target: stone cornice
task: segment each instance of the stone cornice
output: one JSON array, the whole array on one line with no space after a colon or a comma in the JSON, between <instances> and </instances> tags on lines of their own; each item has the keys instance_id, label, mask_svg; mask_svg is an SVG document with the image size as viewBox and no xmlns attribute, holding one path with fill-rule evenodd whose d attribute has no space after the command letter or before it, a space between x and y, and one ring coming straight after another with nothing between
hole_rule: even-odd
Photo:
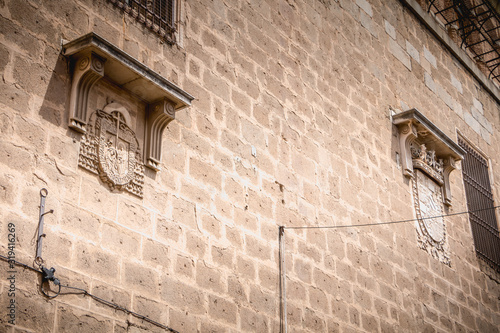
<instances>
[{"instance_id":1,"label":"stone cornice","mask_svg":"<svg viewBox=\"0 0 500 333\"><path fill-rule=\"evenodd\" d=\"M463 159L465 152L462 148L447 136L434 124L424 116L416 109L413 109L397 114L392 117L393 124L398 127L401 153L401 162L404 176L414 178L414 169L420 169L437 182L443 189L443 202L447 205L451 205L451 196L449 180L449 175L456 167L455 162Z\"/></svg>"}]
</instances>

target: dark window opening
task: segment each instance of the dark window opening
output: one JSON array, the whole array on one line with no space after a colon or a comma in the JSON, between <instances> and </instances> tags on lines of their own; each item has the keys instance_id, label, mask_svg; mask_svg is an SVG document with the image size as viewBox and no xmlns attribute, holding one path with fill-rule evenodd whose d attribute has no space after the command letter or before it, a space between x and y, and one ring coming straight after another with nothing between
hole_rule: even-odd
<instances>
[{"instance_id":1,"label":"dark window opening","mask_svg":"<svg viewBox=\"0 0 500 333\"><path fill-rule=\"evenodd\" d=\"M177 22L176 4L176 0L107 0L123 11L131 16L144 25L150 30L158 35L166 42L171 45L176 43L176 39L175 35Z\"/></svg>"},{"instance_id":2,"label":"dark window opening","mask_svg":"<svg viewBox=\"0 0 500 333\"><path fill-rule=\"evenodd\" d=\"M488 161L468 144L463 139L459 138L458 143L466 152L462 165L462 170L468 209L470 211L469 218L477 255L497 271L500 272L500 238L493 197L488 170Z\"/></svg>"}]
</instances>

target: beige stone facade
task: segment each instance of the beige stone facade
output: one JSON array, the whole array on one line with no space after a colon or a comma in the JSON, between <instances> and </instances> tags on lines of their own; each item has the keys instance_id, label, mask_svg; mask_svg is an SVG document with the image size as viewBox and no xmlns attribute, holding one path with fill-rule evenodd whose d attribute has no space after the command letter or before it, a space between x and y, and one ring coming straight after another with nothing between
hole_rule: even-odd
<instances>
[{"instance_id":1,"label":"beige stone facade","mask_svg":"<svg viewBox=\"0 0 500 333\"><path fill-rule=\"evenodd\" d=\"M179 27L175 46L169 44L107 0L42 1L26 0L0 0L0 256L9 255L9 228L15 228L14 259L34 268L41 188L48 190L44 219L42 256L46 268L54 267L61 284L82 289L179 332L281 332L332 332L498 332L500 325L500 276L476 256L468 214L445 216L447 265L419 247L412 179L402 172L400 131L392 119L405 110L416 109L454 143L461 135L488 159L494 202L500 204L500 93L490 79L488 90L432 33L405 4L412 1L382 0L181 0L178 4ZM142 196L109 185L102 177L78 165L83 134L70 128L70 102L74 66L61 45L93 32L194 97L191 105L178 110L161 135L161 171L145 167ZM0 260L0 332L162 332L166 329L107 305L76 290L63 287L58 297L49 299L40 292L42 275L15 265L15 297L10 295L9 263ZM115 101L129 111L130 123L144 159L148 102L103 78L88 90L87 116ZM456 169L449 174L451 206L442 205L442 213L451 214L468 211L459 158ZM340 226L378 223L411 219L405 223L346 228L290 229L285 227ZM15 326L8 322L10 300L15 299ZM280 244L279 226L284 226L284 242Z\"/></svg>"}]
</instances>

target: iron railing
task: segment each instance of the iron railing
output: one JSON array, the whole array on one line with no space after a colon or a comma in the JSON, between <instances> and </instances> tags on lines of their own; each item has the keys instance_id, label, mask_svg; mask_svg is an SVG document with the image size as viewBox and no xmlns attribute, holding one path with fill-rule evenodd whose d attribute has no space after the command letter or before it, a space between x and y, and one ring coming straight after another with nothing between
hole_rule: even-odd
<instances>
[{"instance_id":1,"label":"iron railing","mask_svg":"<svg viewBox=\"0 0 500 333\"><path fill-rule=\"evenodd\" d=\"M176 40L175 34L177 22L176 15L176 0L107 0L118 8L130 15L149 29L158 35L166 42L169 44L175 44Z\"/></svg>"},{"instance_id":2,"label":"iron railing","mask_svg":"<svg viewBox=\"0 0 500 333\"><path fill-rule=\"evenodd\" d=\"M490 0L420 0L421 4L427 2L427 11L431 13L444 24L452 38L456 38L456 41L462 48L471 52L471 56L477 63L479 68L487 75L498 83L500 83L500 14Z\"/></svg>"},{"instance_id":3,"label":"iron railing","mask_svg":"<svg viewBox=\"0 0 500 333\"><path fill-rule=\"evenodd\" d=\"M488 163L480 154L462 139L459 138L458 143L460 147L464 149L466 153L462 162L462 170L468 209L470 212L469 216L476 252L480 258L484 260L495 269L500 272L500 236L496 217L496 213L488 170Z\"/></svg>"}]
</instances>

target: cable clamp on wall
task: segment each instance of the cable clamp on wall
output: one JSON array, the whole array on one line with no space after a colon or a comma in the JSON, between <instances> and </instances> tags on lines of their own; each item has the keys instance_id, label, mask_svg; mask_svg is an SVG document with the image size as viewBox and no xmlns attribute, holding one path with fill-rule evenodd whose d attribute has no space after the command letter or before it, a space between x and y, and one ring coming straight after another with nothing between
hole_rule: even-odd
<instances>
[{"instance_id":1,"label":"cable clamp on wall","mask_svg":"<svg viewBox=\"0 0 500 333\"><path fill-rule=\"evenodd\" d=\"M41 266L43 276L42 277L41 290L44 295L49 298L53 298L57 297L60 293L61 289L61 285L59 280L54 276L55 270L56 269L52 267L49 269L43 266ZM58 291L54 294L56 295L49 295L44 288L44 286L49 285L49 281L52 281L54 285L58 286Z\"/></svg>"}]
</instances>

